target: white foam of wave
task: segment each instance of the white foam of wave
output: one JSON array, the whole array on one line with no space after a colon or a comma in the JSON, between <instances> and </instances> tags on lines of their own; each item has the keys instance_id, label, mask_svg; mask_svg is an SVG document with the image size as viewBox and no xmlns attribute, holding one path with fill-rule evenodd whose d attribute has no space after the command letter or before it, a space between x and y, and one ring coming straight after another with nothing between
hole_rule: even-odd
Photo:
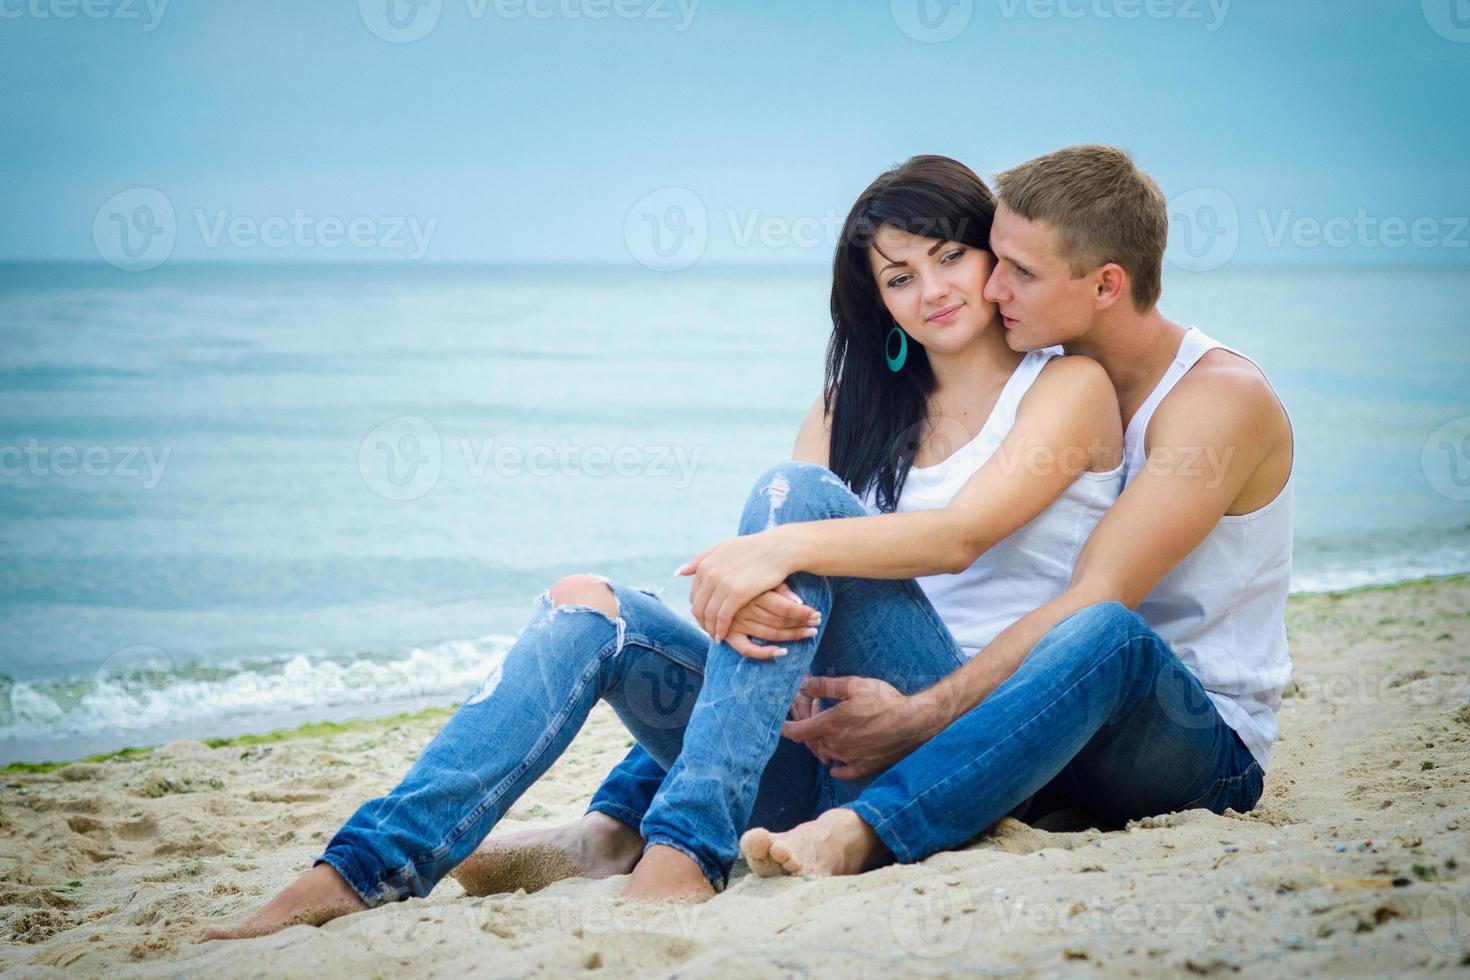
<instances>
[{"instance_id":1,"label":"white foam of wave","mask_svg":"<svg viewBox=\"0 0 1470 980\"><path fill-rule=\"evenodd\" d=\"M474 640L450 641L397 656L364 655L348 658L299 652L262 665L197 666L177 664L162 651L151 647L132 647L113 655L93 675L58 681L11 681L7 693L0 678L0 740L20 740L185 729L205 730L215 724L249 717L272 718L302 712L339 715L372 712L373 705L445 703L473 692L489 665L515 640L511 636L489 636Z\"/></svg>"}]
</instances>

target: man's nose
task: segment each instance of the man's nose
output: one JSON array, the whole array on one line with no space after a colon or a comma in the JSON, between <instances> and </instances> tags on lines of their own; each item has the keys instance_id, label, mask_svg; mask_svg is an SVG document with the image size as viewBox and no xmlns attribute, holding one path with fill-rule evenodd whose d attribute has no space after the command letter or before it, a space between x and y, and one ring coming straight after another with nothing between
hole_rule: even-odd
<instances>
[{"instance_id":1,"label":"man's nose","mask_svg":"<svg viewBox=\"0 0 1470 980\"><path fill-rule=\"evenodd\" d=\"M983 297L989 302L1003 302L1009 299L1008 292L1005 288L1002 279L1001 269L997 266L988 278L982 293Z\"/></svg>"}]
</instances>

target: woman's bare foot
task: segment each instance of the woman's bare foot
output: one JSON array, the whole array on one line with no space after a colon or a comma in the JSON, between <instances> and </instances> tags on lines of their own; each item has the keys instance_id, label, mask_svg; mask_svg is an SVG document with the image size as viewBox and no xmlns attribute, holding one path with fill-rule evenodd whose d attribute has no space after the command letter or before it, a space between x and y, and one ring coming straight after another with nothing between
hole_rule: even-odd
<instances>
[{"instance_id":1,"label":"woman's bare foot","mask_svg":"<svg viewBox=\"0 0 1470 980\"><path fill-rule=\"evenodd\" d=\"M741 837L741 850L753 872L759 876L796 875L833 876L859 873L886 853L886 847L863 819L850 809L833 809L810 821L783 833L773 833L762 828L751 829Z\"/></svg>"},{"instance_id":2,"label":"woman's bare foot","mask_svg":"<svg viewBox=\"0 0 1470 980\"><path fill-rule=\"evenodd\" d=\"M346 914L364 910L369 907L330 864L323 863L315 866L277 895L251 917L235 925L209 928L206 939L240 939L268 935L297 924L317 926Z\"/></svg>"},{"instance_id":3,"label":"woman's bare foot","mask_svg":"<svg viewBox=\"0 0 1470 980\"><path fill-rule=\"evenodd\" d=\"M675 848L664 845L653 845L646 850L634 870L628 883L621 894L623 898L641 901L675 900L702 903L715 895L714 889L695 861Z\"/></svg>"},{"instance_id":4,"label":"woman's bare foot","mask_svg":"<svg viewBox=\"0 0 1470 980\"><path fill-rule=\"evenodd\" d=\"M629 873L636 866L643 849L643 840L638 830L600 812L592 811L578 821L549 829L518 832L489 840L450 873L470 896L478 896L524 889L531 893L568 877L604 878Z\"/></svg>"}]
</instances>

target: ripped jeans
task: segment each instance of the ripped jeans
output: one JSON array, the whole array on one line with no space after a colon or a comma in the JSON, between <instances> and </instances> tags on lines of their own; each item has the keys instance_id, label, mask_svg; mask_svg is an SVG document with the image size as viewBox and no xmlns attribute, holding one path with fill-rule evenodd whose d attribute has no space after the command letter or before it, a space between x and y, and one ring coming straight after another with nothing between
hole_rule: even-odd
<instances>
[{"instance_id":1,"label":"ripped jeans","mask_svg":"<svg viewBox=\"0 0 1470 980\"><path fill-rule=\"evenodd\" d=\"M797 572L787 584L823 616L816 637L784 643L789 655L762 662L745 658L725 643L717 643L650 593L608 581L619 610L615 619L588 605L553 605L547 593L537 599L534 617L480 685L436 735L395 789L361 806L333 838L317 863L328 862L369 905L425 894L475 849L510 807L566 749L599 699L608 702L664 777L650 803L637 809L645 842L671 846L692 857L715 886L723 883L737 854L739 833L753 824L782 830L856 797L862 786L835 780L805 747L780 739L780 729L803 677L808 673L877 676L908 694L930 686L965 662L960 648L914 581L826 577ZM866 507L829 470L811 464L788 461L770 469L755 485L741 516L741 535L779 524L865 515Z\"/></svg>"}]
</instances>

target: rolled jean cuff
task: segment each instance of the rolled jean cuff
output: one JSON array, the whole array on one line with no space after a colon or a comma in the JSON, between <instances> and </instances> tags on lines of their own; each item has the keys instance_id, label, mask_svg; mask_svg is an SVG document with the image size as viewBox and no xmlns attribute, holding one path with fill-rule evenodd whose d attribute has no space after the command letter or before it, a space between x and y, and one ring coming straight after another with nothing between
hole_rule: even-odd
<instances>
[{"instance_id":1,"label":"rolled jean cuff","mask_svg":"<svg viewBox=\"0 0 1470 980\"><path fill-rule=\"evenodd\" d=\"M710 864L699 855L690 850L687 846L672 838L657 834L647 838L645 845L645 854L649 847L656 845L664 845L679 851L696 863L706 878L717 892L724 890L727 877L725 872L712 868Z\"/></svg>"},{"instance_id":2,"label":"rolled jean cuff","mask_svg":"<svg viewBox=\"0 0 1470 980\"><path fill-rule=\"evenodd\" d=\"M863 820L894 856L899 863L914 863L928 856L916 852L906 844L898 834L897 830L887 822L882 813L866 801L859 799L845 804L840 807L854 812Z\"/></svg>"},{"instance_id":3,"label":"rolled jean cuff","mask_svg":"<svg viewBox=\"0 0 1470 980\"><path fill-rule=\"evenodd\" d=\"M364 875L349 855L339 850L326 852L313 862L313 867L325 863L332 867L362 900L370 908L378 907L398 897L384 892L390 891L384 885L372 882L370 878Z\"/></svg>"},{"instance_id":4,"label":"rolled jean cuff","mask_svg":"<svg viewBox=\"0 0 1470 980\"><path fill-rule=\"evenodd\" d=\"M598 812L617 820L635 830L639 830L644 815L628 808L615 803L595 801L588 805L587 813Z\"/></svg>"}]
</instances>

